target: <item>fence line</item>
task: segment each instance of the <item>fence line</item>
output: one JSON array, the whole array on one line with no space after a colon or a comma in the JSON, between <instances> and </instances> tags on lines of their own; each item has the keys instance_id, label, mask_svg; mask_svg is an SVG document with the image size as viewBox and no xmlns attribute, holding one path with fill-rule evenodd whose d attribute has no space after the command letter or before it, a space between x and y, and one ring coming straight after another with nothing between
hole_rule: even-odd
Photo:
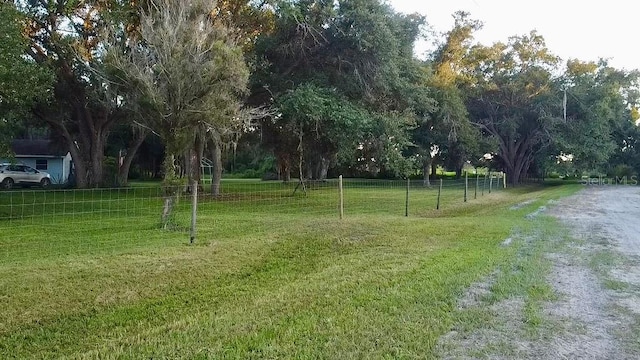
<instances>
[{"instance_id":1,"label":"fence line","mask_svg":"<svg viewBox=\"0 0 640 360\"><path fill-rule=\"evenodd\" d=\"M188 231L191 218L190 194L180 194L172 215L172 231L162 231L159 226L165 191L160 185L106 189L55 189L43 190L35 189L0 191L0 264L36 257L43 259L51 257L128 251L137 247L166 244L185 244L189 239ZM204 239L239 234L248 227L259 227L261 231L269 231L270 223L303 217L322 218L347 218L357 216L425 216L436 208L443 209L458 204L462 205L468 194L464 179L442 181L441 194L439 185L426 186L422 180L388 180L330 179L326 181L308 182L305 192L295 190L297 183L228 180L222 182L222 194L214 198L206 188L199 197L198 210L198 235ZM495 184L500 178L493 176L491 181L494 192L502 188ZM482 193L476 196L488 195L481 186ZM473 199L467 199L468 203L473 203Z\"/></svg>"}]
</instances>

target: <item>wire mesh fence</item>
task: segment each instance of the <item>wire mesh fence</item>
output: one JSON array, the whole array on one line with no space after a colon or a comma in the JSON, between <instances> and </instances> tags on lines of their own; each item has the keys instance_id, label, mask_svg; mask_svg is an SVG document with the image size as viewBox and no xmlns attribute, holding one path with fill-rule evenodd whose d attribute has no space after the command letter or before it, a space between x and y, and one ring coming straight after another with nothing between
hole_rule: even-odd
<instances>
[{"instance_id":1,"label":"wire mesh fence","mask_svg":"<svg viewBox=\"0 0 640 360\"><path fill-rule=\"evenodd\" d=\"M139 184L124 188L102 189L68 189L46 190L32 189L0 191L0 263L40 260L89 254L97 256L108 253L124 254L149 246L178 246L188 243L188 233L191 216L190 194L182 192L177 196L171 218L172 225L169 229L161 227L161 215L166 192L159 184ZM435 210L460 205L504 188L504 178L499 174L488 175L469 175L467 179L437 181L427 184L421 180L391 180L333 179L303 183L248 180L226 180L222 183L220 196L213 196L206 188L201 191L198 200L198 238L207 242L220 236L233 237L251 230L256 234L269 232L275 222L286 222L301 218L328 219L339 219L342 213L345 217L364 216L424 216Z\"/></svg>"}]
</instances>

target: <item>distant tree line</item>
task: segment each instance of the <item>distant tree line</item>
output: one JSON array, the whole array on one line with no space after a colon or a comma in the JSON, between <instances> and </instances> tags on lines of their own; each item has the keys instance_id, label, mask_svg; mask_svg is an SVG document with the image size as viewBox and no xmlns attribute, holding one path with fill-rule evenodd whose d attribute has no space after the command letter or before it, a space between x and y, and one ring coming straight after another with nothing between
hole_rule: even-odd
<instances>
[{"instance_id":1,"label":"distant tree line","mask_svg":"<svg viewBox=\"0 0 640 360\"><path fill-rule=\"evenodd\" d=\"M223 171L280 179L322 179L336 175L378 177L421 176L428 185L440 167L461 174L464 166L485 167L506 172L511 184L553 173L576 175L590 172L632 176L640 170L638 117L638 71L612 68L605 60L586 62L575 59L563 61L549 51L542 36L535 32L511 37L506 43L478 44L472 37L483 25L463 12L454 13L455 25L447 32L430 39L439 45L422 60L412 53L417 40L428 36L426 19L418 14L400 14L381 0L87 0L23 0L0 4L0 156L10 156L11 138L47 135L72 153L77 187L125 186L132 173L160 176L169 184L200 180L200 161L206 157L213 162L212 192L218 195Z\"/></svg>"}]
</instances>

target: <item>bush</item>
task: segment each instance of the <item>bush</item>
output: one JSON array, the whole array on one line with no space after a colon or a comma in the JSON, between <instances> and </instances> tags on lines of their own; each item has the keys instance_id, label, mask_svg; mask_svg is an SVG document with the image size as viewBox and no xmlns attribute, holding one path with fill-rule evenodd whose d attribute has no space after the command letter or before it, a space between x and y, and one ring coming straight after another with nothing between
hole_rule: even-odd
<instances>
[{"instance_id":1,"label":"bush","mask_svg":"<svg viewBox=\"0 0 640 360\"><path fill-rule=\"evenodd\" d=\"M269 155L254 162L249 164L243 164L239 165L237 169L232 173L228 173L224 176L228 178L251 179L258 178L262 178L268 173L272 173L276 166L276 162L273 156Z\"/></svg>"},{"instance_id":2,"label":"bush","mask_svg":"<svg viewBox=\"0 0 640 360\"><path fill-rule=\"evenodd\" d=\"M263 174L261 178L263 181L274 180L279 180L278 175L277 173L273 172L267 172Z\"/></svg>"},{"instance_id":3,"label":"bush","mask_svg":"<svg viewBox=\"0 0 640 360\"><path fill-rule=\"evenodd\" d=\"M103 164L103 179L104 185L112 186L117 184L117 179L118 169L117 158L109 156L105 156Z\"/></svg>"},{"instance_id":4,"label":"bush","mask_svg":"<svg viewBox=\"0 0 640 360\"><path fill-rule=\"evenodd\" d=\"M623 164L618 164L613 170L613 174L611 174L617 178L622 178L626 177L629 178L636 174L635 173L634 169L630 166Z\"/></svg>"}]
</instances>

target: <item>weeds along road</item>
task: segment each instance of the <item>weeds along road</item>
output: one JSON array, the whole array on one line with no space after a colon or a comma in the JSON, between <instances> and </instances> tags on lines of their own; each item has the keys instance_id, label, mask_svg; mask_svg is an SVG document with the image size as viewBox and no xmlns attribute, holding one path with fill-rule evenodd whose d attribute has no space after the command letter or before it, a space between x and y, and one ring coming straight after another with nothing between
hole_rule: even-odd
<instances>
[{"instance_id":1,"label":"weeds along road","mask_svg":"<svg viewBox=\"0 0 640 360\"><path fill-rule=\"evenodd\" d=\"M442 338L440 344L440 357L447 359L640 359L640 188L636 186L587 186L574 195L542 205L527 216L533 223L533 230L526 234L516 234L505 243L519 247L515 270L506 271L529 273L520 278L534 277L540 272L542 286L536 285L514 295L502 298L494 293L501 278L512 276L498 273L471 287L459 302L458 310L486 319L480 326L461 326ZM545 265L539 268L530 265L539 262ZM550 295L544 295L546 287Z\"/></svg>"}]
</instances>

